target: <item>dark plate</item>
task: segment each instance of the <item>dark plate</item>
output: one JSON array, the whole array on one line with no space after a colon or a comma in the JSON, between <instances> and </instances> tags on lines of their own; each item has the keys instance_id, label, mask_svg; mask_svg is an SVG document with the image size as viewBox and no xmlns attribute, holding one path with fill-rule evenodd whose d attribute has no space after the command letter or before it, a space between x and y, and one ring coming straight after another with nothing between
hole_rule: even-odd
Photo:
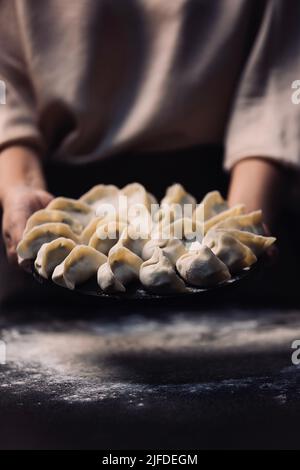
<instances>
[{"instance_id":1,"label":"dark plate","mask_svg":"<svg viewBox=\"0 0 300 470\"><path fill-rule=\"evenodd\" d=\"M188 292L176 294L163 294L161 295L152 293L147 291L139 285L133 285L128 288L125 293L117 294L109 294L102 292L95 280L91 280L75 288L75 292L84 295L108 299L123 300L146 300L161 299L192 296L203 294L214 291L227 289L235 286L245 279L247 279L259 270L263 263L263 258L258 261L250 268L245 269L235 275L228 281L219 284L213 287L207 288L188 287ZM50 280L45 279L38 274L35 270L33 261L28 270L40 284L55 286L59 289L63 289L65 288L57 285Z\"/></svg>"}]
</instances>

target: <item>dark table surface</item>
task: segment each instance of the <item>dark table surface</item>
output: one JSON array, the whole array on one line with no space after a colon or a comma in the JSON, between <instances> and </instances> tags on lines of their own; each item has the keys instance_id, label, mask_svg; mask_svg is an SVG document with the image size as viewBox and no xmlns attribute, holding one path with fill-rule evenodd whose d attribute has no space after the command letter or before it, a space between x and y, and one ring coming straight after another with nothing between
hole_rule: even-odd
<instances>
[{"instance_id":1,"label":"dark table surface","mask_svg":"<svg viewBox=\"0 0 300 470\"><path fill-rule=\"evenodd\" d=\"M277 299L273 306L262 303L261 299L251 302L249 296L240 295L238 302L234 290L229 298L200 299L190 305L184 302L123 304L102 302L92 308L87 297L76 307L56 307L39 304L11 309L1 313L1 338L7 344L7 364L0 366L0 448L5 449L26 448L43 449L130 449L287 448L300 448L300 368L291 363L292 341L300 338L300 314L296 304L290 306L287 299Z\"/></svg>"}]
</instances>

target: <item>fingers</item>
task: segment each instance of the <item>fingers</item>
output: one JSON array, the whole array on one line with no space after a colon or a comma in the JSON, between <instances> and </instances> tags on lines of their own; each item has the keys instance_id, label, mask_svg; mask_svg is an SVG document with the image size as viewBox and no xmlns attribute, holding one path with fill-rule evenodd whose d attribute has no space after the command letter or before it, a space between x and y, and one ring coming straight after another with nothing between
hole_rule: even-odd
<instances>
[{"instance_id":1,"label":"fingers","mask_svg":"<svg viewBox=\"0 0 300 470\"><path fill-rule=\"evenodd\" d=\"M32 213L37 210L44 208L54 199L54 196L46 191L42 190L40 190L36 192L35 196L32 201L34 207L32 207Z\"/></svg>"},{"instance_id":2,"label":"fingers","mask_svg":"<svg viewBox=\"0 0 300 470\"><path fill-rule=\"evenodd\" d=\"M54 197L51 194L43 190L37 190L33 193L23 195L19 195L23 197L19 197L14 201L14 205L17 210L24 211L27 218L35 212L46 207Z\"/></svg>"},{"instance_id":3,"label":"fingers","mask_svg":"<svg viewBox=\"0 0 300 470\"><path fill-rule=\"evenodd\" d=\"M21 239L28 219L34 212L45 207L53 198L53 196L44 190L40 190L28 191L23 189L19 191L16 191L9 197L5 201L3 208L3 236L8 259L12 263L17 263L17 246Z\"/></svg>"},{"instance_id":4,"label":"fingers","mask_svg":"<svg viewBox=\"0 0 300 470\"><path fill-rule=\"evenodd\" d=\"M3 216L3 236L7 254L8 259L11 263L16 264L17 262L17 246L22 238L24 230L27 220L30 215L29 211L24 208L24 210L9 211L5 209Z\"/></svg>"}]
</instances>

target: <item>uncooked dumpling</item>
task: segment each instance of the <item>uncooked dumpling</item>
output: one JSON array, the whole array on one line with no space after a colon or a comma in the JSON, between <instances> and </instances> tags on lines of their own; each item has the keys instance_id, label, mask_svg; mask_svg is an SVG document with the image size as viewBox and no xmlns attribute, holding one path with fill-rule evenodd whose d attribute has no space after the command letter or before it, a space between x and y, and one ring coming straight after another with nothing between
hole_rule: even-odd
<instances>
[{"instance_id":1,"label":"uncooked dumpling","mask_svg":"<svg viewBox=\"0 0 300 470\"><path fill-rule=\"evenodd\" d=\"M122 202L119 208L119 215L118 213L119 220L126 221L140 232L150 234L152 227L152 215L157 211L159 207L155 198L152 194L148 193L142 185L137 183L133 183L126 186L121 190L121 196L126 199Z\"/></svg>"},{"instance_id":2,"label":"uncooked dumpling","mask_svg":"<svg viewBox=\"0 0 300 470\"><path fill-rule=\"evenodd\" d=\"M245 231L254 233L258 235L264 235L265 233L263 225L262 216L262 210L258 210L250 213L244 214L237 214L233 217L229 217L225 220L223 220L216 224L214 228L217 229L233 229Z\"/></svg>"},{"instance_id":3,"label":"uncooked dumpling","mask_svg":"<svg viewBox=\"0 0 300 470\"><path fill-rule=\"evenodd\" d=\"M193 196L186 192L183 186L179 184L174 184L168 188L164 197L161 202L160 208L154 215L154 220L155 226L153 231L158 231L158 229L168 226L174 222L179 219L189 218L192 219L193 213L196 206L196 200Z\"/></svg>"},{"instance_id":4,"label":"uncooked dumpling","mask_svg":"<svg viewBox=\"0 0 300 470\"><path fill-rule=\"evenodd\" d=\"M70 226L73 232L78 235L82 232L83 228L83 224L66 212L59 210L41 209L32 214L32 215L28 220L25 228L24 233L28 232L34 227L48 223L63 223Z\"/></svg>"},{"instance_id":5,"label":"uncooked dumpling","mask_svg":"<svg viewBox=\"0 0 300 470\"><path fill-rule=\"evenodd\" d=\"M256 256L253 252L249 247L242 243L228 232L222 231L215 231L210 238L208 246L219 259L225 263L231 273L235 273L240 271L245 268L253 265L257 260Z\"/></svg>"},{"instance_id":6,"label":"uncooked dumpling","mask_svg":"<svg viewBox=\"0 0 300 470\"><path fill-rule=\"evenodd\" d=\"M153 224L151 230L153 232L158 230L159 228L168 226L177 220L183 218L183 211L181 206L177 205L171 205L173 206L164 205L166 206L160 208L154 215L153 213Z\"/></svg>"},{"instance_id":7,"label":"uncooked dumpling","mask_svg":"<svg viewBox=\"0 0 300 470\"><path fill-rule=\"evenodd\" d=\"M127 202L128 208L137 205L142 205L149 211L151 211L151 204L157 204L156 198L144 188L144 186L138 183L131 183L126 186L121 190L121 194L127 198Z\"/></svg>"},{"instance_id":8,"label":"uncooked dumpling","mask_svg":"<svg viewBox=\"0 0 300 470\"><path fill-rule=\"evenodd\" d=\"M101 224L97 227L96 231L89 241L89 246L93 247L98 251L104 253L106 256L110 250L118 241L121 234L127 226L125 223L119 222L121 223L115 222L109 222L105 224Z\"/></svg>"},{"instance_id":9,"label":"uncooked dumpling","mask_svg":"<svg viewBox=\"0 0 300 470\"><path fill-rule=\"evenodd\" d=\"M17 250L18 255L22 260L35 259L39 250L44 243L50 242L60 237L62 237L70 239L77 243L78 239L74 233L68 225L60 223L49 223L32 228L29 232L27 232L24 236L18 245Z\"/></svg>"},{"instance_id":10,"label":"uncooked dumpling","mask_svg":"<svg viewBox=\"0 0 300 470\"><path fill-rule=\"evenodd\" d=\"M203 226L203 234L206 234L210 229L224 220L226 220L231 217L239 215L245 212L245 205L241 204L229 208L227 202L222 198L221 194L217 191L212 191L206 195L202 201L195 210L193 215L193 219Z\"/></svg>"},{"instance_id":11,"label":"uncooked dumpling","mask_svg":"<svg viewBox=\"0 0 300 470\"><path fill-rule=\"evenodd\" d=\"M145 245L148 242L149 238L148 234L146 233L143 234L136 230L135 226L129 225L124 228L116 245L113 246L111 250L113 250L121 246L125 247L140 257L142 257L142 252Z\"/></svg>"},{"instance_id":12,"label":"uncooked dumpling","mask_svg":"<svg viewBox=\"0 0 300 470\"><path fill-rule=\"evenodd\" d=\"M228 229L214 229L214 228L208 232L203 241L207 246L211 246L211 244L218 233L227 233L251 249L256 256L259 256L271 246L275 243L276 239L275 237L266 237L262 235L258 235L252 232L247 232L243 230Z\"/></svg>"},{"instance_id":13,"label":"uncooked dumpling","mask_svg":"<svg viewBox=\"0 0 300 470\"><path fill-rule=\"evenodd\" d=\"M52 275L54 281L71 289L93 276L97 277L98 284L104 292L124 292L128 284L141 280L146 287L154 292L184 292L187 288L185 284L201 287L209 287L230 279L230 275L252 265L258 257L274 243L275 238L264 236L261 210L246 214L244 204L230 208L218 191L209 192L198 206L194 197L179 183L169 187L159 207L154 196L138 183L132 183L119 190L115 185L97 185L77 200L61 197L52 200L47 208L36 212L29 219L22 239L17 248L19 261L24 268L33 266L31 260L35 260L35 269L46 278Z\"/></svg>"},{"instance_id":14,"label":"uncooked dumpling","mask_svg":"<svg viewBox=\"0 0 300 470\"><path fill-rule=\"evenodd\" d=\"M245 205L241 204L232 207L214 216L208 220L204 222L204 234L206 234L210 229L223 221L233 217L244 213L245 211Z\"/></svg>"},{"instance_id":15,"label":"uncooked dumpling","mask_svg":"<svg viewBox=\"0 0 300 470\"><path fill-rule=\"evenodd\" d=\"M203 226L196 221L186 218L184 218L175 220L173 223L165 226L157 226L155 230L152 231L151 238L154 239L164 239L177 238L181 240L186 244L191 243L196 240L202 240L203 236Z\"/></svg>"},{"instance_id":16,"label":"uncooked dumpling","mask_svg":"<svg viewBox=\"0 0 300 470\"><path fill-rule=\"evenodd\" d=\"M80 240L81 244L83 244L88 245L91 239L96 232L97 228L99 225L107 223L106 218L98 217L94 217L85 228L81 234L80 236Z\"/></svg>"},{"instance_id":17,"label":"uncooked dumpling","mask_svg":"<svg viewBox=\"0 0 300 470\"><path fill-rule=\"evenodd\" d=\"M222 212L228 209L228 205L221 195L218 191L211 191L206 195L198 206L195 210L194 215L195 219L202 223L208 220Z\"/></svg>"},{"instance_id":18,"label":"uncooked dumpling","mask_svg":"<svg viewBox=\"0 0 300 470\"><path fill-rule=\"evenodd\" d=\"M150 259L153 255L156 248L159 247L168 258L174 266L178 258L187 252L185 247L181 240L174 238L172 239L162 239L158 240L154 239L149 240L145 245L142 252L142 259L146 260Z\"/></svg>"},{"instance_id":19,"label":"uncooked dumpling","mask_svg":"<svg viewBox=\"0 0 300 470\"><path fill-rule=\"evenodd\" d=\"M66 212L73 217L82 223L85 228L88 224L94 216L94 211L86 204L81 201L63 197L59 197L54 199L48 204L47 209L52 210L60 210Z\"/></svg>"},{"instance_id":20,"label":"uncooked dumpling","mask_svg":"<svg viewBox=\"0 0 300 470\"><path fill-rule=\"evenodd\" d=\"M74 241L66 238L61 237L56 239L51 242L43 244L38 252L35 262L35 268L38 273L43 277L47 279L51 277L54 270L69 254L73 249L76 245Z\"/></svg>"},{"instance_id":21,"label":"uncooked dumpling","mask_svg":"<svg viewBox=\"0 0 300 470\"><path fill-rule=\"evenodd\" d=\"M117 278L113 272L108 262L105 263L99 267L97 274L97 281L99 286L104 292L109 293L125 292L126 290L124 286Z\"/></svg>"},{"instance_id":22,"label":"uncooked dumpling","mask_svg":"<svg viewBox=\"0 0 300 470\"><path fill-rule=\"evenodd\" d=\"M231 276L227 267L221 260L217 258L214 254L208 247L203 245L196 251L192 251L182 256L177 260L176 267L182 278L189 284L199 287L209 287L220 283L230 279Z\"/></svg>"},{"instance_id":23,"label":"uncooked dumpling","mask_svg":"<svg viewBox=\"0 0 300 470\"><path fill-rule=\"evenodd\" d=\"M184 187L180 184L177 183L167 188L166 193L164 197L161 201L161 207L164 208L164 206L170 206L177 205L183 208L186 204L191 206L191 214L186 214L182 213L181 217L191 217L194 209L196 205L196 200L191 194L187 193Z\"/></svg>"},{"instance_id":24,"label":"uncooked dumpling","mask_svg":"<svg viewBox=\"0 0 300 470\"><path fill-rule=\"evenodd\" d=\"M158 246L156 247L151 258L142 264L140 270L140 281L147 289L155 293L161 293L165 294L170 293L182 293L187 291L185 284L176 273L175 269L169 259Z\"/></svg>"},{"instance_id":25,"label":"uncooked dumpling","mask_svg":"<svg viewBox=\"0 0 300 470\"><path fill-rule=\"evenodd\" d=\"M239 230L227 230L226 232L235 238L248 247L254 252L256 256L259 256L275 243L276 239L275 237L270 237L259 235L255 233Z\"/></svg>"},{"instance_id":26,"label":"uncooked dumpling","mask_svg":"<svg viewBox=\"0 0 300 470\"><path fill-rule=\"evenodd\" d=\"M125 286L132 282L138 280L139 270L142 263L142 259L134 253L128 249L122 246L120 246L113 251L110 251L108 258L109 258L109 264L112 271L120 283L121 282Z\"/></svg>"},{"instance_id":27,"label":"uncooked dumpling","mask_svg":"<svg viewBox=\"0 0 300 470\"><path fill-rule=\"evenodd\" d=\"M141 256L144 261L145 261L151 258L152 257L154 252L157 247L162 248L168 243L168 239L154 239L152 238L148 241L147 241L143 248Z\"/></svg>"},{"instance_id":28,"label":"uncooked dumpling","mask_svg":"<svg viewBox=\"0 0 300 470\"><path fill-rule=\"evenodd\" d=\"M136 205L138 206L133 207L133 205L129 211L127 223L133 228L135 232L140 234L140 237L145 236L150 237L153 226L154 225L152 217L149 211L145 210L145 206L140 206Z\"/></svg>"},{"instance_id":29,"label":"uncooked dumpling","mask_svg":"<svg viewBox=\"0 0 300 470\"><path fill-rule=\"evenodd\" d=\"M107 261L107 257L103 254L92 248L84 245L77 245L65 259L62 263L57 266L54 271L51 279L57 284L70 289L74 289L78 285L87 281L96 274L100 266Z\"/></svg>"},{"instance_id":30,"label":"uncooked dumpling","mask_svg":"<svg viewBox=\"0 0 300 470\"><path fill-rule=\"evenodd\" d=\"M139 272L140 267L143 261L136 253L131 250L128 246L133 246L134 240L130 240L128 236L128 229L126 228L123 232L118 242L113 246L109 252L108 257L108 261L110 266L113 273L121 284L125 286L130 283L138 280Z\"/></svg>"},{"instance_id":31,"label":"uncooked dumpling","mask_svg":"<svg viewBox=\"0 0 300 470\"><path fill-rule=\"evenodd\" d=\"M116 209L118 209L118 201L120 193L119 188L113 185L108 185L100 184L95 186L81 197L79 200L84 203L90 206L94 211L96 215L102 217L101 210L101 206L106 205L112 205Z\"/></svg>"}]
</instances>

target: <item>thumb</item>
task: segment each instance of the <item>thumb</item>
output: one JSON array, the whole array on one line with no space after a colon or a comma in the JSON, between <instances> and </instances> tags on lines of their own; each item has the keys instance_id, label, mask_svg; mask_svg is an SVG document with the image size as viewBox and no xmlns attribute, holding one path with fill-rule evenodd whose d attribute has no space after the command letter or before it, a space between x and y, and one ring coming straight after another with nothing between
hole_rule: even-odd
<instances>
[{"instance_id":1,"label":"thumb","mask_svg":"<svg viewBox=\"0 0 300 470\"><path fill-rule=\"evenodd\" d=\"M28 212L24 211L18 211L16 214L10 214L4 211L3 218L3 236L6 247L7 255L9 261L16 264L17 258L17 246L19 242L22 238L28 215Z\"/></svg>"},{"instance_id":2,"label":"thumb","mask_svg":"<svg viewBox=\"0 0 300 470\"><path fill-rule=\"evenodd\" d=\"M48 192L43 190L40 190L37 195L40 203L42 207L46 207L54 198L54 196Z\"/></svg>"}]
</instances>

